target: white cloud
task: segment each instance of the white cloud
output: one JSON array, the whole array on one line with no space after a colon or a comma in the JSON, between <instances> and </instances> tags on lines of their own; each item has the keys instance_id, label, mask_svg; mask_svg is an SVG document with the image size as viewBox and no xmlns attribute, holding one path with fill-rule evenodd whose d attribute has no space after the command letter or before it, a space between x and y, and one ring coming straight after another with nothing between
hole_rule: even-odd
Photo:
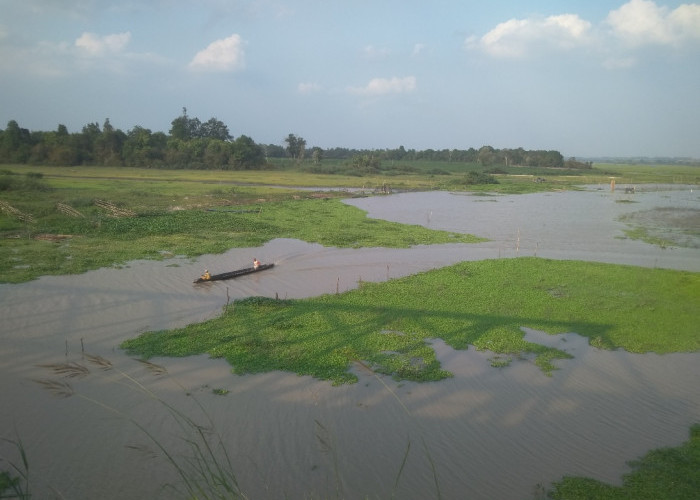
<instances>
[{"instance_id":1,"label":"white cloud","mask_svg":"<svg viewBox=\"0 0 700 500\"><path fill-rule=\"evenodd\" d=\"M700 39L700 4L684 4L669 12L668 8L657 6L652 0L632 0L615 10L611 11L606 20L607 24L612 28L613 34L627 44L634 46L654 44L671 45L679 45L688 40L695 39Z\"/></svg>"},{"instance_id":2,"label":"white cloud","mask_svg":"<svg viewBox=\"0 0 700 500\"><path fill-rule=\"evenodd\" d=\"M131 38L131 33L127 32L102 36L92 33L84 32L75 42L75 46L84 52L92 56L100 56L108 53L112 54L120 52L127 46Z\"/></svg>"},{"instance_id":3,"label":"white cloud","mask_svg":"<svg viewBox=\"0 0 700 500\"><path fill-rule=\"evenodd\" d=\"M544 47L563 49L568 49L583 45L588 42L591 24L574 14L564 14L544 18L512 19L499 24L493 29L480 38L470 37L465 42L466 48L478 48L493 56L518 58L527 55L532 49Z\"/></svg>"},{"instance_id":4,"label":"white cloud","mask_svg":"<svg viewBox=\"0 0 700 500\"><path fill-rule=\"evenodd\" d=\"M419 55L424 51L426 47L424 44L420 43L416 43L414 46L412 53L412 57L413 55L414 57Z\"/></svg>"},{"instance_id":5,"label":"white cloud","mask_svg":"<svg viewBox=\"0 0 700 500\"><path fill-rule=\"evenodd\" d=\"M353 87L348 90L352 93L371 96L378 95L395 94L412 92L416 87L416 78L412 76L400 78L396 77L388 78L375 78L369 81L367 85L363 87Z\"/></svg>"},{"instance_id":6,"label":"white cloud","mask_svg":"<svg viewBox=\"0 0 700 500\"><path fill-rule=\"evenodd\" d=\"M303 94L308 94L320 91L322 90L322 86L316 83L310 82L303 82L298 84L298 91Z\"/></svg>"},{"instance_id":7,"label":"white cloud","mask_svg":"<svg viewBox=\"0 0 700 500\"><path fill-rule=\"evenodd\" d=\"M388 56L392 52L388 48L376 47L372 45L368 45L364 47L363 52L365 56L370 59L382 59Z\"/></svg>"},{"instance_id":8,"label":"white cloud","mask_svg":"<svg viewBox=\"0 0 700 500\"><path fill-rule=\"evenodd\" d=\"M233 34L230 37L212 42L208 47L197 53L189 64L190 68L195 70L214 71L231 71L244 68L245 63L244 43L239 34Z\"/></svg>"},{"instance_id":9,"label":"white cloud","mask_svg":"<svg viewBox=\"0 0 700 500\"><path fill-rule=\"evenodd\" d=\"M608 58L604 65L611 67L629 67L631 59L625 55L615 55L622 63L611 64L610 53L624 52L634 47L653 44L678 47L688 42L700 40L700 4L684 4L673 10L658 5L652 0L631 0L615 10L611 10L603 23L595 27L588 21L575 14L566 14L520 19L511 19L499 24L481 37L471 36L465 40L465 48L480 50L494 57L511 58L520 58L540 53L549 53L553 50L567 51L580 47L596 48L603 57Z\"/></svg>"}]
</instances>

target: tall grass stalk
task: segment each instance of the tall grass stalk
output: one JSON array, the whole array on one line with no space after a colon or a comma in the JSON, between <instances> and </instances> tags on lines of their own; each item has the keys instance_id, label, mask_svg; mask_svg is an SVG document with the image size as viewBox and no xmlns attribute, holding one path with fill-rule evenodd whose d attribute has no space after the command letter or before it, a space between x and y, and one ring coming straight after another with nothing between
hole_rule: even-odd
<instances>
[{"instance_id":1,"label":"tall grass stalk","mask_svg":"<svg viewBox=\"0 0 700 500\"><path fill-rule=\"evenodd\" d=\"M408 417L412 417L411 412L398 395L385 381L384 378L360 360L354 360L357 364L369 372L374 378L380 382L399 404ZM436 468L429 449L425 440L421 438L426 457L430 464L433 479L435 484L436 498L441 499L442 497L439 484L439 479ZM407 442L407 448L405 452L398 472L393 487L391 498L396 498L396 492L407 461L411 446L410 437Z\"/></svg>"},{"instance_id":2,"label":"tall grass stalk","mask_svg":"<svg viewBox=\"0 0 700 500\"><path fill-rule=\"evenodd\" d=\"M100 356L84 354L84 360L88 363L72 362L44 365L40 365L50 370L54 375L65 378L85 377L93 373L88 366L96 367L100 371L108 371L118 373L118 383L136 391L161 405L181 432L180 438L189 448L191 456L178 458L162 440L137 419L105 402L76 391L72 385L64 380L45 379L34 381L57 397L70 397L74 396L89 402L127 421L141 431L162 454L168 464L174 469L181 481L182 485L167 485L186 498L197 499L243 499L247 498L241 490L234 472L230 457L221 437L215 430L214 423L199 400L192 398L202 412L206 421L204 425L197 423L194 419L160 397L132 376L114 367L110 361ZM146 360L136 360L143 364L150 373L156 376L167 374L167 370L161 366ZM188 393L182 385L175 381L179 388Z\"/></svg>"},{"instance_id":3,"label":"tall grass stalk","mask_svg":"<svg viewBox=\"0 0 700 500\"><path fill-rule=\"evenodd\" d=\"M29 467L29 461L23 444L20 438L15 439L1 438L0 440L10 444L15 447L19 455L21 462L20 466L19 464L0 456L0 463L7 462L12 472L4 471L0 471L0 499L9 498L15 498L21 500L27 500L31 498L30 490Z\"/></svg>"}]
</instances>

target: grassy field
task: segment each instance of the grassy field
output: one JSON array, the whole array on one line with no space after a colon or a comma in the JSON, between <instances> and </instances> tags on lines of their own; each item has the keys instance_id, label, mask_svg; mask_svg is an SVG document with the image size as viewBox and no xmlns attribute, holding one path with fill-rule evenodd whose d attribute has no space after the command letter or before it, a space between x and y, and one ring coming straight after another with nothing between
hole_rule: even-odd
<instances>
[{"instance_id":1,"label":"grassy field","mask_svg":"<svg viewBox=\"0 0 700 500\"><path fill-rule=\"evenodd\" d=\"M174 178L161 171L124 171L87 169L69 177L37 174L4 174L14 185L2 192L0 200L0 282L16 283L54 274L75 274L102 267L118 266L135 259L161 259L177 255L192 257L209 253L221 253L233 247L259 246L274 238L294 238L336 247L406 247L410 245L481 241L472 236L370 219L360 210L341 203L339 198L348 193L307 191L296 189L212 183L211 172L176 172Z\"/></svg>"},{"instance_id":2,"label":"grassy field","mask_svg":"<svg viewBox=\"0 0 700 500\"><path fill-rule=\"evenodd\" d=\"M328 199L360 195L356 190L369 194L385 190L425 190L438 189L509 193L572 189L582 184L609 184L610 176L629 184L648 182L679 183L698 182L700 171L697 167L669 166L602 165L593 169L566 171L510 167L500 170L507 173L492 174L496 184L470 184L469 172L484 172L480 165L442 162L412 162L408 165L394 165L379 174L360 176L309 172L306 164L299 165L279 160L263 171L164 170L106 167L57 167L14 165L0 166L0 282L16 283L51 274L71 274L108 266L120 265L132 259L160 259L175 255L196 256L207 253L218 253L234 247L259 245L274 237L292 237L331 246L380 246L398 247L422 243L438 243L477 240L472 237L368 220L360 212ZM336 229L341 221L346 233L341 236ZM328 171L336 171L339 167L331 162ZM306 220L293 216L304 212ZM95 205L97 200L106 201L102 206ZM534 182L538 177L546 182Z\"/></svg>"}]
</instances>

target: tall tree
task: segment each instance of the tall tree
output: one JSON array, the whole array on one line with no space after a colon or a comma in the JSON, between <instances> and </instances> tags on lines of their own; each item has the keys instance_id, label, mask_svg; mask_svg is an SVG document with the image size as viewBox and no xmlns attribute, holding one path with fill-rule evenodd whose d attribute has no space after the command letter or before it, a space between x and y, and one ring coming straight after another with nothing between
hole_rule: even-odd
<instances>
[{"instance_id":1,"label":"tall tree","mask_svg":"<svg viewBox=\"0 0 700 500\"><path fill-rule=\"evenodd\" d=\"M232 139L227 126L221 121L213 117L208 120L208 121L201 124L200 131L200 136L204 138L215 139L223 141L227 141Z\"/></svg>"},{"instance_id":2,"label":"tall tree","mask_svg":"<svg viewBox=\"0 0 700 500\"><path fill-rule=\"evenodd\" d=\"M291 133L290 133L284 141L288 144L286 149L289 156L297 160L297 161L301 161L304 157L306 145L306 140L301 137L298 137Z\"/></svg>"},{"instance_id":3,"label":"tall tree","mask_svg":"<svg viewBox=\"0 0 700 500\"><path fill-rule=\"evenodd\" d=\"M1 156L8 161L22 163L26 162L30 155L31 149L31 135L28 129L21 128L15 120L9 120L6 130L2 133L2 143L0 146Z\"/></svg>"},{"instance_id":4,"label":"tall tree","mask_svg":"<svg viewBox=\"0 0 700 500\"><path fill-rule=\"evenodd\" d=\"M202 136L201 135L201 121L197 118L190 118L187 114L187 110L184 106L182 110L182 115L174 119L171 123L171 128L169 132L172 138L185 141Z\"/></svg>"},{"instance_id":5,"label":"tall tree","mask_svg":"<svg viewBox=\"0 0 700 500\"><path fill-rule=\"evenodd\" d=\"M235 168L249 169L251 168L258 167L265 164L265 152L263 148L255 143L252 138L242 135L233 142L234 150L232 157Z\"/></svg>"}]
</instances>

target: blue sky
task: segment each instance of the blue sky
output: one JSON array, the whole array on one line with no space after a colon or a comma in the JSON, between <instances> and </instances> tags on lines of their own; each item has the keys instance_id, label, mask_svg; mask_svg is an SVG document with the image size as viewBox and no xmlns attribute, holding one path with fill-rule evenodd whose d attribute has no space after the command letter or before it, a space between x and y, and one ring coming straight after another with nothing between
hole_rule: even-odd
<instances>
[{"instance_id":1,"label":"blue sky","mask_svg":"<svg viewBox=\"0 0 700 500\"><path fill-rule=\"evenodd\" d=\"M550 0L428 1L408 0L284 0L0 0L0 128L13 119L29 130L55 130L59 123L78 133L87 122L102 125L106 119L125 132L137 125L165 133L185 106L189 116L205 121L213 117L225 122L233 136L247 135L258 143L282 145L289 132L305 138L309 147L460 149L490 145L497 148L556 149L568 156L700 156L700 4L665 0L560 1Z\"/></svg>"}]
</instances>

